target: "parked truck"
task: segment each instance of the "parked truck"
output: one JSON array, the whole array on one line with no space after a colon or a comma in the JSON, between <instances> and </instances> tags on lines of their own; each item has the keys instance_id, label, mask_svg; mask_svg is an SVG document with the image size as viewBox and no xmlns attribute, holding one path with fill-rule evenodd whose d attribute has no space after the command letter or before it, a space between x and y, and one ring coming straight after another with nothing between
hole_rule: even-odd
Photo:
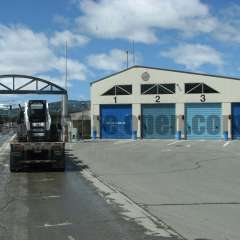
<instances>
[{"instance_id":1,"label":"parked truck","mask_svg":"<svg viewBox=\"0 0 240 240\"><path fill-rule=\"evenodd\" d=\"M50 165L52 167L64 171L65 167L65 144L62 140L61 125L53 124L51 121L51 117L49 111L48 104L46 100L31 100L25 103L24 107L19 105L19 108L17 122L17 132L16 136L10 143L10 171L14 172L19 171L29 166L44 164Z\"/></svg>"}]
</instances>

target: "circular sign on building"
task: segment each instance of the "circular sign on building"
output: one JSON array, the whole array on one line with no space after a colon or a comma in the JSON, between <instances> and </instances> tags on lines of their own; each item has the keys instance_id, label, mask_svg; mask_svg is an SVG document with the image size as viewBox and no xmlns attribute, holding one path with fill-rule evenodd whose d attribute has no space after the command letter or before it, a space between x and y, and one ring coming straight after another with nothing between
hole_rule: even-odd
<instances>
[{"instance_id":1,"label":"circular sign on building","mask_svg":"<svg viewBox=\"0 0 240 240\"><path fill-rule=\"evenodd\" d=\"M142 80L147 81L150 79L150 74L147 72L143 72L141 76Z\"/></svg>"}]
</instances>

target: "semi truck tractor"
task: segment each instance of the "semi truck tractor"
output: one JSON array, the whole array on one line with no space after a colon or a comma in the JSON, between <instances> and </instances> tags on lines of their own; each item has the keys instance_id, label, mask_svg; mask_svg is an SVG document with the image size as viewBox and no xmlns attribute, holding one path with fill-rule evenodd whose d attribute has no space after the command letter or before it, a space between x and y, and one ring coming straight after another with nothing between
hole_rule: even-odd
<instances>
[{"instance_id":1,"label":"semi truck tractor","mask_svg":"<svg viewBox=\"0 0 240 240\"><path fill-rule=\"evenodd\" d=\"M19 105L19 108L17 122L17 132L16 136L10 143L10 171L14 172L19 171L27 167L32 166L43 165L47 165L53 168L64 171L65 167L65 144L62 140L61 124L60 126L51 122L51 116L50 116L48 104L46 100L28 100L23 107Z\"/></svg>"}]
</instances>

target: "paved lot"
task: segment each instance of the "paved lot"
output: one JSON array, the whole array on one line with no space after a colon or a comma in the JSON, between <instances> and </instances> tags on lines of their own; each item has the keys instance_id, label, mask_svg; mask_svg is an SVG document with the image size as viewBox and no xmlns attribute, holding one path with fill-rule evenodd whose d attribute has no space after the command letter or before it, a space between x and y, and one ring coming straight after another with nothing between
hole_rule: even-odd
<instances>
[{"instance_id":1,"label":"paved lot","mask_svg":"<svg viewBox=\"0 0 240 240\"><path fill-rule=\"evenodd\" d=\"M134 221L126 221L120 213L121 210L118 205L109 204L101 197L93 186L83 178L83 167L79 167L73 162L74 156L68 151L67 166L66 172L52 172L45 168L32 168L25 172L9 173L9 149L6 141L2 146L0 141L0 240L99 240L178 240L174 237L162 237L150 235L146 235L143 227L139 225Z\"/></svg>"},{"instance_id":2,"label":"paved lot","mask_svg":"<svg viewBox=\"0 0 240 240\"><path fill-rule=\"evenodd\" d=\"M240 141L225 142L219 141L183 141L179 142L171 141L145 140L143 141L103 141L75 143L71 144L74 155L91 169L99 178L113 186L154 215L165 222L178 232L188 239L193 240L201 239L222 240L240 240L240 234L239 222L240 216Z\"/></svg>"}]
</instances>

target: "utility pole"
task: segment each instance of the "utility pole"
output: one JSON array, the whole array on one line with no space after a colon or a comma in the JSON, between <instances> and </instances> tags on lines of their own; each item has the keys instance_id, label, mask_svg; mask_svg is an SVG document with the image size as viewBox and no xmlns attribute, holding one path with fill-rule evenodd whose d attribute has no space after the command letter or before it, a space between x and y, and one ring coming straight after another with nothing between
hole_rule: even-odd
<instances>
[{"instance_id":1,"label":"utility pole","mask_svg":"<svg viewBox=\"0 0 240 240\"><path fill-rule=\"evenodd\" d=\"M68 133L67 121L68 119L68 97L67 92L64 96L63 94L62 103L62 121L63 137L63 141L67 141ZM68 47L67 42L66 40L65 51L65 82L64 86L66 91L67 91L67 87L68 73Z\"/></svg>"},{"instance_id":2,"label":"utility pole","mask_svg":"<svg viewBox=\"0 0 240 240\"><path fill-rule=\"evenodd\" d=\"M82 140L84 140L84 113L82 109L82 115L81 113L82 117L81 127L82 129Z\"/></svg>"}]
</instances>

